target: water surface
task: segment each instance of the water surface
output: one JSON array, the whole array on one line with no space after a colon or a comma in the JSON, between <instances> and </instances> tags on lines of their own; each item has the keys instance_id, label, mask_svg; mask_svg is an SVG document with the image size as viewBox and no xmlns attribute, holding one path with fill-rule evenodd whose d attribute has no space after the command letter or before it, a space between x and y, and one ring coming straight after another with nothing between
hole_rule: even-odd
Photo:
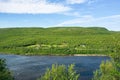
<instances>
[{"instance_id":1,"label":"water surface","mask_svg":"<svg viewBox=\"0 0 120 80\"><path fill-rule=\"evenodd\" d=\"M93 71L94 71L99 68L99 66L102 60L103 61L108 60L111 58L104 56L27 56L11 55L6 55L0 54L0 58L2 58L6 59L7 64L9 69L14 72L13 73L15 78L15 80L35 80L39 77L45 72L46 68L51 67L52 64L64 64L66 65L75 64L75 70L78 72L76 73L80 73L80 79L78 80L91 80L91 79L93 75Z\"/></svg>"}]
</instances>

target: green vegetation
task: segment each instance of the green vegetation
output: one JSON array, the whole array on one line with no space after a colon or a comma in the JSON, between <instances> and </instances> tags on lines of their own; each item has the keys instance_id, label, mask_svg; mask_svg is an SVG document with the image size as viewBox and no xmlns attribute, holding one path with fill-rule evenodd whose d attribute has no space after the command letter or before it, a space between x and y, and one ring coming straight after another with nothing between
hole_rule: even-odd
<instances>
[{"instance_id":1,"label":"green vegetation","mask_svg":"<svg viewBox=\"0 0 120 80\"><path fill-rule=\"evenodd\" d=\"M94 74L94 76L93 80L117 80L119 79L115 79L115 77L113 73L115 70L116 72L114 65L113 67L113 63L109 61L105 62L102 62L100 66L100 69L95 71Z\"/></svg>"},{"instance_id":2,"label":"green vegetation","mask_svg":"<svg viewBox=\"0 0 120 80\"><path fill-rule=\"evenodd\" d=\"M55 27L57 28L1 28L0 31L0 53L20 54L21 55L65 55L84 54L105 54L111 56L111 61L102 62L99 69L94 72L94 75L93 80L120 80L120 32L110 31L106 30L108 29L97 27L88 28L76 27L63 27L59 28ZM47 69L47 70L43 76L39 79L37 80L78 80L79 75L74 71L74 65L71 65L66 68L65 65L55 65L53 64L51 69ZM11 73L6 66L5 61L1 59L0 60L0 80L13 80L13 76L12 78Z\"/></svg>"},{"instance_id":3,"label":"green vegetation","mask_svg":"<svg viewBox=\"0 0 120 80\"><path fill-rule=\"evenodd\" d=\"M110 61L102 62L100 66L100 69L99 69L94 72L94 76L93 80L120 80L120 55L119 58L119 62L114 61Z\"/></svg>"},{"instance_id":4,"label":"green vegetation","mask_svg":"<svg viewBox=\"0 0 120 80\"><path fill-rule=\"evenodd\" d=\"M57 28L6 28L0 29L0 53L5 53L25 55L65 55L84 54L105 54L111 56L111 61L102 62L99 69L94 72L94 75L93 80L120 80L120 32L110 31L106 30L108 29L97 27L88 28L76 27L63 27L59 28L55 27ZM37 80L78 80L79 75L74 71L74 65L71 65L66 68L65 65L55 65L53 64L51 69L47 69L47 70L43 76L39 79ZM0 79L3 80L13 80L13 77L11 77L11 73L10 72L6 66L5 61L0 59Z\"/></svg>"},{"instance_id":5,"label":"green vegetation","mask_svg":"<svg viewBox=\"0 0 120 80\"><path fill-rule=\"evenodd\" d=\"M116 44L115 50L116 52L111 54L111 59L113 60L110 61L102 62L100 66L100 69L99 69L94 72L94 76L93 80L120 80L120 43L119 45L116 41L116 43L115 46Z\"/></svg>"},{"instance_id":6,"label":"green vegetation","mask_svg":"<svg viewBox=\"0 0 120 80\"><path fill-rule=\"evenodd\" d=\"M64 55L83 54L107 54L115 52L115 45L116 39L119 44L120 42L120 36L119 38L120 32L118 32L108 31L107 29L98 27L87 28L77 27L61 27L57 28L57 27L55 28L1 28L0 31L0 52L3 53L8 53L24 55Z\"/></svg>"},{"instance_id":7,"label":"green vegetation","mask_svg":"<svg viewBox=\"0 0 120 80\"><path fill-rule=\"evenodd\" d=\"M72 63L69 67L68 65L68 69L65 65L61 65L53 64L51 69L48 68L44 75L39 79L37 80L78 80L79 76L74 69L74 65Z\"/></svg>"},{"instance_id":8,"label":"green vegetation","mask_svg":"<svg viewBox=\"0 0 120 80\"><path fill-rule=\"evenodd\" d=\"M0 60L0 80L14 80L13 76L12 76L10 71L9 70L6 66L5 60L1 59Z\"/></svg>"}]
</instances>

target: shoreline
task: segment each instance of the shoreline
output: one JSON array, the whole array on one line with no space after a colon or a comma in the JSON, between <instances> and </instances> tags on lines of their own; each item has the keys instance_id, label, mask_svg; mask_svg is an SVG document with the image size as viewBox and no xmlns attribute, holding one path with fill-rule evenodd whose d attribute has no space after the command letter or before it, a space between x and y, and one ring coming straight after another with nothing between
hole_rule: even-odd
<instances>
[{"instance_id":1,"label":"shoreline","mask_svg":"<svg viewBox=\"0 0 120 80\"><path fill-rule=\"evenodd\" d=\"M14 55L27 56L107 56L109 55L101 54L66 54L68 55L64 54L39 54L33 55L27 54L29 55L25 54L21 54L23 55L19 54L9 53L0 53L0 54L7 55Z\"/></svg>"},{"instance_id":2,"label":"shoreline","mask_svg":"<svg viewBox=\"0 0 120 80\"><path fill-rule=\"evenodd\" d=\"M72 56L107 56L109 55L101 54L75 54Z\"/></svg>"}]
</instances>

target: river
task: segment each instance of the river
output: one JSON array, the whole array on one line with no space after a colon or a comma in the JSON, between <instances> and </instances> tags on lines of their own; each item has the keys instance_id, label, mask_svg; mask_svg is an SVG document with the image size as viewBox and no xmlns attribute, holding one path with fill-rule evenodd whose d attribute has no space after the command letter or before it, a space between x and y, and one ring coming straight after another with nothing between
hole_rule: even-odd
<instances>
[{"instance_id":1,"label":"river","mask_svg":"<svg viewBox=\"0 0 120 80\"><path fill-rule=\"evenodd\" d=\"M65 64L66 66L71 64L75 64L75 70L78 72L76 73L80 73L80 79L78 80L91 80L91 79L93 75L93 71L94 71L99 68L99 66L102 60L103 61L110 60L110 58L105 56L28 56L12 55L8 55L0 54L0 58L2 58L6 59L6 62L9 69L13 72L15 79L16 80L35 80L39 77L45 72L46 68L50 68L52 64Z\"/></svg>"}]
</instances>

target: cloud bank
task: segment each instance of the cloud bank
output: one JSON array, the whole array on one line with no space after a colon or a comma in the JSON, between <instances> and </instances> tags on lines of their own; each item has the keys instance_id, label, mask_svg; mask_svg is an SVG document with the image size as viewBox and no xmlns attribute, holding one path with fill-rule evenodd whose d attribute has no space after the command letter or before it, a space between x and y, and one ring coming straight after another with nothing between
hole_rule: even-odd
<instances>
[{"instance_id":1,"label":"cloud bank","mask_svg":"<svg viewBox=\"0 0 120 80\"><path fill-rule=\"evenodd\" d=\"M23 13L27 14L25 13L32 14L47 14L56 13L60 13L65 12L71 10L71 8L67 6L61 5L63 4L51 3L47 2L47 0L0 0L0 13Z\"/></svg>"},{"instance_id":2,"label":"cloud bank","mask_svg":"<svg viewBox=\"0 0 120 80\"><path fill-rule=\"evenodd\" d=\"M104 17L100 17L96 18L90 15L87 15L74 19L62 22L62 23L55 25L58 26L92 26L105 27L110 30L115 30L115 31L119 30L119 28L120 26L118 26L120 22L120 15L115 15Z\"/></svg>"}]
</instances>

